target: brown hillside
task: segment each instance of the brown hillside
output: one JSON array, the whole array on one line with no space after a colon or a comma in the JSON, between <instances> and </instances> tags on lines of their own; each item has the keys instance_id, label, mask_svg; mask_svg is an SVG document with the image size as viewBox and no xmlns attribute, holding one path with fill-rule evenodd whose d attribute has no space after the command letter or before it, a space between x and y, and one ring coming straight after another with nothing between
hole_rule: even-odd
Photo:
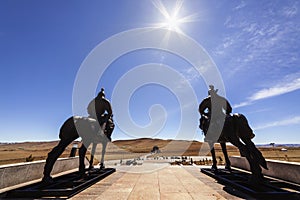
<instances>
[{"instance_id":1,"label":"brown hillside","mask_svg":"<svg viewBox=\"0 0 300 200\"><path fill-rule=\"evenodd\" d=\"M210 155L207 143L195 141L173 140L152 139L146 138L140 138L142 139L126 140L117 140L108 144L105 159L108 160L115 160L142 156L150 153L154 146L156 146L160 149L161 153L157 155L166 156L201 156ZM35 160L42 160L46 159L48 153L59 141L52 141L50 142L34 142L12 143L4 143L0 144L0 165L13 163L26 162L26 158L32 157ZM286 147L287 151L281 151L281 147L268 148L259 148L265 157L270 159L274 159L300 162L300 148L290 147ZM227 145L227 148L229 155L239 155L237 148L231 145ZM73 142L73 144L69 145L61 157L68 157L74 143L81 143L79 142ZM215 145L217 157L223 157L219 143ZM97 147L96 159L101 159L100 155L102 146L100 143ZM89 153L88 151L87 157L89 157Z\"/></svg>"}]
</instances>

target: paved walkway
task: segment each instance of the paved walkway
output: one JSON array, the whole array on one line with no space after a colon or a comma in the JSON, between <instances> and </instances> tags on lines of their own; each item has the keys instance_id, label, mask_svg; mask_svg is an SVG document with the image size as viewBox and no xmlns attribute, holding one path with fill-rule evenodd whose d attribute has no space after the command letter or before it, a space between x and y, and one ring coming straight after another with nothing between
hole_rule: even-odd
<instances>
[{"instance_id":1,"label":"paved walkway","mask_svg":"<svg viewBox=\"0 0 300 200\"><path fill-rule=\"evenodd\" d=\"M74 200L93 199L106 200L123 200L127 199L131 200L140 199L159 199L163 200L168 199L188 199L205 199L205 200L239 199L241 199L228 193L223 190L223 186L215 182L215 180L201 173L200 168L191 166L187 167L175 166L168 166L158 170L146 173L141 173L123 172L117 169L117 171L94 185L71 198Z\"/></svg>"}]
</instances>

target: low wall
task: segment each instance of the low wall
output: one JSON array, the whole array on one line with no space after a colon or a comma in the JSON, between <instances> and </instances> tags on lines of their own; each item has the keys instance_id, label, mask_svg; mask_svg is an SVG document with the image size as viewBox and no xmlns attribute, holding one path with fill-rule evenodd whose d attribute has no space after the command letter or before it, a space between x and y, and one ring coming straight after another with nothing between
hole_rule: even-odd
<instances>
[{"instance_id":1,"label":"low wall","mask_svg":"<svg viewBox=\"0 0 300 200\"><path fill-rule=\"evenodd\" d=\"M299 184L300 184L300 163L294 162L289 162L273 160L267 160L267 162L268 170L262 169L262 173L265 175L272 177L281 179ZM244 157L232 156L229 158L232 166L250 171L250 167L246 158Z\"/></svg>"},{"instance_id":2,"label":"low wall","mask_svg":"<svg viewBox=\"0 0 300 200\"><path fill-rule=\"evenodd\" d=\"M45 160L40 160L42 161L36 161L24 163L5 165L0 166L0 189L24 183L38 179L41 179L43 175L43 169L45 164ZM79 157L77 156L78 157L66 158L59 158L55 163L51 174L53 175L59 173L77 168L78 168L79 164Z\"/></svg>"}]
</instances>

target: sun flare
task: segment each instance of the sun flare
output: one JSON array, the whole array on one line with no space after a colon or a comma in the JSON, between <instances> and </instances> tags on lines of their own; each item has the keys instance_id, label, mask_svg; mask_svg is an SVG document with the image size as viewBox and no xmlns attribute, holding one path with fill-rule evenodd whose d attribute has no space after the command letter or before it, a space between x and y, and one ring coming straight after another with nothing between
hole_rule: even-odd
<instances>
[{"instance_id":1,"label":"sun flare","mask_svg":"<svg viewBox=\"0 0 300 200\"><path fill-rule=\"evenodd\" d=\"M159 11L163 16L164 18L161 23L156 24L155 27L160 28L166 28L166 29L182 33L183 32L180 27L181 24L194 21L196 20L196 15L191 15L183 17L179 17L179 13L182 7L184 1L182 0L177 0L175 6L174 6L172 11L168 11L165 6L162 2L161 0L153 0L152 2L153 4Z\"/></svg>"},{"instance_id":2,"label":"sun flare","mask_svg":"<svg viewBox=\"0 0 300 200\"><path fill-rule=\"evenodd\" d=\"M166 27L170 30L172 30L176 31L180 29L179 26L180 26L180 22L177 18L176 16L172 16L174 17L169 17L167 18L165 23Z\"/></svg>"}]
</instances>

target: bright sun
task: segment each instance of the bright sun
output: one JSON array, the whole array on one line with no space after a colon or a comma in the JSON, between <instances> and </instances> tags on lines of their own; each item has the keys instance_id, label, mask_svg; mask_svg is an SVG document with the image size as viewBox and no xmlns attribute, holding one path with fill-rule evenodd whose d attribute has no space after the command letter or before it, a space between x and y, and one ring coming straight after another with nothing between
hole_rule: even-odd
<instances>
[{"instance_id":1,"label":"bright sun","mask_svg":"<svg viewBox=\"0 0 300 200\"><path fill-rule=\"evenodd\" d=\"M172 12L168 12L166 8L162 2L160 1L162 0L153 0L152 2L153 4L165 18L163 22L156 24L156 27L159 28L166 28L173 31L180 32L182 33L182 30L180 29L180 25L184 23L189 22L195 21L195 15L191 15L179 18L181 17L178 16L183 4L183 0L177 0Z\"/></svg>"},{"instance_id":2,"label":"bright sun","mask_svg":"<svg viewBox=\"0 0 300 200\"><path fill-rule=\"evenodd\" d=\"M175 31L180 30L179 25L180 25L180 21L178 20L176 16L172 16L174 17L170 17L166 19L166 27L170 30L171 30Z\"/></svg>"}]
</instances>

